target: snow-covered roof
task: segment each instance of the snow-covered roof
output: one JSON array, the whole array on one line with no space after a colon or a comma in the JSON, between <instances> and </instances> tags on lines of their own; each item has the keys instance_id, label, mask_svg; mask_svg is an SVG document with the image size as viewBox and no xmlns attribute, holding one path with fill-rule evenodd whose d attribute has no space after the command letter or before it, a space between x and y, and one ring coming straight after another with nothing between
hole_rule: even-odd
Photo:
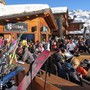
<instances>
[{"instance_id":1,"label":"snow-covered roof","mask_svg":"<svg viewBox=\"0 0 90 90\"><path fill-rule=\"evenodd\" d=\"M84 10L79 10L81 9L77 10L73 10L69 12L69 17L70 17L76 21L85 22L84 27L88 27L89 24L90 26L90 11ZM74 17L75 17L75 18L74 19Z\"/></svg>"},{"instance_id":2,"label":"snow-covered roof","mask_svg":"<svg viewBox=\"0 0 90 90\"><path fill-rule=\"evenodd\" d=\"M0 16L6 16L18 14L26 13L38 11L50 8L49 5L45 4L22 4L18 5L6 5L2 6L1 4L0 9L0 13L1 11Z\"/></svg>"},{"instance_id":3,"label":"snow-covered roof","mask_svg":"<svg viewBox=\"0 0 90 90\"><path fill-rule=\"evenodd\" d=\"M84 24L86 22L79 20L74 20L70 23L80 23Z\"/></svg>"},{"instance_id":4,"label":"snow-covered roof","mask_svg":"<svg viewBox=\"0 0 90 90\"><path fill-rule=\"evenodd\" d=\"M57 13L66 13L68 9L67 7L53 7L55 8L51 8L51 9L54 14Z\"/></svg>"},{"instance_id":5,"label":"snow-covered roof","mask_svg":"<svg viewBox=\"0 0 90 90\"><path fill-rule=\"evenodd\" d=\"M3 6L5 4L0 3L0 6Z\"/></svg>"},{"instance_id":6,"label":"snow-covered roof","mask_svg":"<svg viewBox=\"0 0 90 90\"><path fill-rule=\"evenodd\" d=\"M69 30L68 34L83 34L84 33L84 29L80 29L82 30L70 31ZM87 30L86 32L88 35L89 31L89 30Z\"/></svg>"},{"instance_id":7,"label":"snow-covered roof","mask_svg":"<svg viewBox=\"0 0 90 90\"><path fill-rule=\"evenodd\" d=\"M76 30L78 31L71 31L67 34L83 34L83 30L79 31L81 30Z\"/></svg>"}]
</instances>

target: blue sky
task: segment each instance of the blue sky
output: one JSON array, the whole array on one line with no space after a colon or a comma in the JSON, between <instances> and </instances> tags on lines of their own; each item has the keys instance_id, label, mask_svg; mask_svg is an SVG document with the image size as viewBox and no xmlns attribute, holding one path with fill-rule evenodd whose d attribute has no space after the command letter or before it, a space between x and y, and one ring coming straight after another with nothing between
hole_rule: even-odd
<instances>
[{"instance_id":1,"label":"blue sky","mask_svg":"<svg viewBox=\"0 0 90 90\"><path fill-rule=\"evenodd\" d=\"M5 0L7 5L20 4L47 4L51 7L58 7L67 6L69 10L78 9L86 10L90 10L90 0Z\"/></svg>"}]
</instances>

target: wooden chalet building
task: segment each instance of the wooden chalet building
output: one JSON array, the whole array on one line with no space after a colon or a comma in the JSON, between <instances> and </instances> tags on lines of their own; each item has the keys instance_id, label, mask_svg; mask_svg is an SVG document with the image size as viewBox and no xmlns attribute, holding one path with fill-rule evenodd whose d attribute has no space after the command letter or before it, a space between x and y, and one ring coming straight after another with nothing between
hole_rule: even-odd
<instances>
[{"instance_id":1,"label":"wooden chalet building","mask_svg":"<svg viewBox=\"0 0 90 90\"><path fill-rule=\"evenodd\" d=\"M54 17L51 10L47 4L29 4L31 5L27 4L29 5L6 5L3 7L4 6L0 6L1 7L0 10L1 13L0 14L0 36L2 36L5 38L3 39L12 38L17 38L20 34L24 33L23 34L21 38L23 39L28 38L26 39L31 40L35 42L38 41L42 41L44 39L48 40L52 33L52 30L56 30L57 28L57 26L54 20ZM4 10L6 12L3 12Z\"/></svg>"},{"instance_id":2,"label":"wooden chalet building","mask_svg":"<svg viewBox=\"0 0 90 90\"><path fill-rule=\"evenodd\" d=\"M75 31L79 30L80 31L83 27L84 22L79 21L75 21L75 17L71 18L68 13L68 8L66 7L54 7L56 8L52 8L52 11L55 18L55 20L57 24L58 28L56 31L53 31L53 35L56 36L61 36L59 37L68 36L72 36L74 35L70 35L69 32L71 31Z\"/></svg>"},{"instance_id":3,"label":"wooden chalet building","mask_svg":"<svg viewBox=\"0 0 90 90\"><path fill-rule=\"evenodd\" d=\"M68 20L69 27L68 28L69 31L81 30L83 27L83 25L85 22L75 20L69 17Z\"/></svg>"},{"instance_id":4,"label":"wooden chalet building","mask_svg":"<svg viewBox=\"0 0 90 90\"><path fill-rule=\"evenodd\" d=\"M52 35L63 37L63 36L66 32L68 25L68 8L66 7L54 7L56 8L52 8L52 11L55 18L56 24L57 22L58 29L52 33L54 34Z\"/></svg>"},{"instance_id":5,"label":"wooden chalet building","mask_svg":"<svg viewBox=\"0 0 90 90\"><path fill-rule=\"evenodd\" d=\"M82 36L81 33L81 31L83 35L82 28L83 30L83 25L85 22L74 20L74 18L70 18L69 16L68 21L68 30L66 34L68 37L73 37Z\"/></svg>"}]
</instances>

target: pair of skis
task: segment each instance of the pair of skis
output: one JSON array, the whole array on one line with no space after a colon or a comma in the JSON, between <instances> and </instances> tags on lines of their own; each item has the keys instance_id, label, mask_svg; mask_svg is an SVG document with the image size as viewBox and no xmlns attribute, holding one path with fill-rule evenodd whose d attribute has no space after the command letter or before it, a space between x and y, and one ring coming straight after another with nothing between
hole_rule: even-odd
<instances>
[{"instance_id":1,"label":"pair of skis","mask_svg":"<svg viewBox=\"0 0 90 90\"><path fill-rule=\"evenodd\" d=\"M16 65L12 66L12 63L15 56L16 50L20 41L21 37L22 36L24 32L21 34L20 35L18 38L16 43L10 47L10 48L3 56L0 60L0 66L2 66L1 76L0 81L0 87L2 82L2 86L3 85L13 77L21 71L25 69L23 69L21 70L22 67L18 67L20 68L16 70L10 72L10 71L12 68L13 67ZM8 57L10 53L12 53L12 57L10 58L10 62L8 63L6 63L7 59L7 55ZM5 62L5 63L3 66L2 63ZM5 75L2 74L7 74ZM13 50L13 54L12 52ZM5 67L5 65L6 65L6 66ZM5 70L4 71L4 69L5 69ZM8 73L9 72L11 73Z\"/></svg>"}]
</instances>

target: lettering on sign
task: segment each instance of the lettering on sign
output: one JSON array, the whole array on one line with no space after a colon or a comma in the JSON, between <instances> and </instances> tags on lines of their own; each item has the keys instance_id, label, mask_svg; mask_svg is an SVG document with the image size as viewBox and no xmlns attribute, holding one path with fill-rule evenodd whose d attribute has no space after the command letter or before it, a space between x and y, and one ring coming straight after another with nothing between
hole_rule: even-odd
<instances>
[{"instance_id":1,"label":"lettering on sign","mask_svg":"<svg viewBox=\"0 0 90 90\"><path fill-rule=\"evenodd\" d=\"M18 23L6 23L4 26L4 31L28 31L28 24L26 23L20 22L16 22Z\"/></svg>"}]
</instances>

